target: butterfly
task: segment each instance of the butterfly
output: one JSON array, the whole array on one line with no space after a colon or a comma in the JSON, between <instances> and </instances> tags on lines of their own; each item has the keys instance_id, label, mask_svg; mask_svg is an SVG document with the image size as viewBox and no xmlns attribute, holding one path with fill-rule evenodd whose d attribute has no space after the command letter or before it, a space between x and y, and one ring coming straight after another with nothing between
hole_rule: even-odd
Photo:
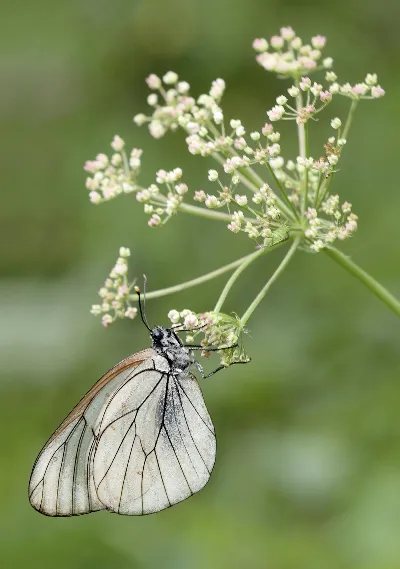
<instances>
[{"instance_id":1,"label":"butterfly","mask_svg":"<svg viewBox=\"0 0 400 569\"><path fill-rule=\"evenodd\" d=\"M152 347L133 354L112 367L86 394L61 424L43 447L34 464L29 484L29 499L32 506L41 513L50 516L72 516L103 510L129 515L142 515L158 512L186 499L203 488L210 478L216 455L216 439L213 425L196 378L190 371L194 363L206 378L200 365L193 356L192 350L201 346L184 346L174 329L160 326L149 327L138 291L141 318L151 334Z\"/></svg>"}]
</instances>

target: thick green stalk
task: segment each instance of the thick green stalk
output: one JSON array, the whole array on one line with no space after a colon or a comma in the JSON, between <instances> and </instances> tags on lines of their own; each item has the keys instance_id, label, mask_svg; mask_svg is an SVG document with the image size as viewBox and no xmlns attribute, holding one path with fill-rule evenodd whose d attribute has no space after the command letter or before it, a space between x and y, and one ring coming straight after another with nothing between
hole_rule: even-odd
<instances>
[{"instance_id":1,"label":"thick green stalk","mask_svg":"<svg viewBox=\"0 0 400 569\"><path fill-rule=\"evenodd\" d=\"M240 258L220 268L183 283L162 289L145 293L147 299L156 298L179 292L188 288L199 285L217 277L241 265L250 259L250 263L253 259L254 253ZM129 296L131 301L137 301L138 299L137 294Z\"/></svg>"},{"instance_id":2,"label":"thick green stalk","mask_svg":"<svg viewBox=\"0 0 400 569\"><path fill-rule=\"evenodd\" d=\"M336 248L331 247L324 249L324 252L331 258L345 269L360 281L384 303L398 316L400 316L400 301L397 299L385 288L372 277L357 265L348 257Z\"/></svg>"}]
</instances>

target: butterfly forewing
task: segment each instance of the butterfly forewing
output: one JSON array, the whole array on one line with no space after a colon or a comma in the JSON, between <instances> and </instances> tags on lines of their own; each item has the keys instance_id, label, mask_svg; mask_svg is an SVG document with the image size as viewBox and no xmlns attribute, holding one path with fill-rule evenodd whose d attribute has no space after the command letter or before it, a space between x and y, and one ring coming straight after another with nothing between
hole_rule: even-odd
<instances>
[{"instance_id":1,"label":"butterfly forewing","mask_svg":"<svg viewBox=\"0 0 400 569\"><path fill-rule=\"evenodd\" d=\"M32 472L29 485L29 499L34 508L48 516L67 516L87 513L106 508L99 500L95 491L93 479L93 459L96 447L97 425L101 412L114 391L131 377L143 361L150 360L153 352L150 348L138 353L122 361L106 373L81 400L51 437L42 450L36 460Z\"/></svg>"},{"instance_id":2,"label":"butterfly forewing","mask_svg":"<svg viewBox=\"0 0 400 569\"><path fill-rule=\"evenodd\" d=\"M204 403L200 388L195 377L189 373L176 373L166 358L149 348L124 360L102 377L74 409L50 439L37 458L31 477L29 493L32 506L45 514L55 516L75 515L106 509L122 514L139 515L156 512L187 498L207 484L215 460L216 444L213 425Z\"/></svg>"}]
</instances>

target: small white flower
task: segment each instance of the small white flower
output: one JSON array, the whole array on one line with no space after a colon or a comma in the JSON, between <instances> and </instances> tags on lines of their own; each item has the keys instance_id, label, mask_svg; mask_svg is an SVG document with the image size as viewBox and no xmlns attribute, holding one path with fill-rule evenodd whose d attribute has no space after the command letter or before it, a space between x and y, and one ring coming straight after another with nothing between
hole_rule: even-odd
<instances>
[{"instance_id":1,"label":"small white flower","mask_svg":"<svg viewBox=\"0 0 400 569\"><path fill-rule=\"evenodd\" d=\"M218 125L222 123L224 118L223 113L219 108L218 110L213 113L213 119L215 123L216 124Z\"/></svg>"},{"instance_id":2,"label":"small white flower","mask_svg":"<svg viewBox=\"0 0 400 569\"><path fill-rule=\"evenodd\" d=\"M381 85L376 85L378 86L373 86L371 89L371 95L375 98L379 98L385 95L385 93L384 89L379 86Z\"/></svg>"},{"instance_id":3,"label":"small white flower","mask_svg":"<svg viewBox=\"0 0 400 569\"><path fill-rule=\"evenodd\" d=\"M235 195L235 200L239 206L243 206L247 205L248 201L246 196L244 195L237 195L239 194Z\"/></svg>"},{"instance_id":4,"label":"small white flower","mask_svg":"<svg viewBox=\"0 0 400 569\"><path fill-rule=\"evenodd\" d=\"M264 38L256 38L253 42L253 44L252 45L254 50L261 53L267 51L269 46L267 40Z\"/></svg>"},{"instance_id":5,"label":"small white flower","mask_svg":"<svg viewBox=\"0 0 400 569\"><path fill-rule=\"evenodd\" d=\"M215 195L207 195L205 202L206 207L211 208L211 209L219 207L221 205L219 200L218 199Z\"/></svg>"},{"instance_id":6,"label":"small white flower","mask_svg":"<svg viewBox=\"0 0 400 569\"><path fill-rule=\"evenodd\" d=\"M101 305L96 304L92 305L92 306L90 311L92 315L98 316L102 313L102 309Z\"/></svg>"},{"instance_id":7,"label":"small white flower","mask_svg":"<svg viewBox=\"0 0 400 569\"><path fill-rule=\"evenodd\" d=\"M283 39L287 41L291 41L295 36L296 35L294 30L289 26L287 27L282 27L280 30L281 35Z\"/></svg>"},{"instance_id":8,"label":"small white flower","mask_svg":"<svg viewBox=\"0 0 400 569\"><path fill-rule=\"evenodd\" d=\"M157 139L162 137L166 133L166 129L162 123L158 120L152 120L149 125L149 131L152 137Z\"/></svg>"},{"instance_id":9,"label":"small white flower","mask_svg":"<svg viewBox=\"0 0 400 569\"><path fill-rule=\"evenodd\" d=\"M330 154L327 158L328 162L332 165L336 165L339 159L337 155L333 154Z\"/></svg>"},{"instance_id":10,"label":"small white flower","mask_svg":"<svg viewBox=\"0 0 400 569\"><path fill-rule=\"evenodd\" d=\"M157 94L153 93L147 97L147 102L149 105L150 106L156 106L158 102L158 98Z\"/></svg>"},{"instance_id":11,"label":"small white flower","mask_svg":"<svg viewBox=\"0 0 400 569\"><path fill-rule=\"evenodd\" d=\"M277 170L283 168L284 164L284 160L282 157L279 157L275 158L271 158L269 161L269 163L272 169Z\"/></svg>"},{"instance_id":12,"label":"small white flower","mask_svg":"<svg viewBox=\"0 0 400 569\"><path fill-rule=\"evenodd\" d=\"M290 95L292 97L297 97L299 93L299 89L297 87L293 86L288 89L289 96Z\"/></svg>"},{"instance_id":13,"label":"small white flower","mask_svg":"<svg viewBox=\"0 0 400 569\"><path fill-rule=\"evenodd\" d=\"M276 121L281 119L285 112L285 110L283 106L279 105L276 105L266 113L271 121Z\"/></svg>"},{"instance_id":14,"label":"small white flower","mask_svg":"<svg viewBox=\"0 0 400 569\"><path fill-rule=\"evenodd\" d=\"M205 201L207 197L204 191L205 190L197 190L199 191L195 191L193 200L194 199L196 201L203 202Z\"/></svg>"},{"instance_id":15,"label":"small white flower","mask_svg":"<svg viewBox=\"0 0 400 569\"><path fill-rule=\"evenodd\" d=\"M324 68L328 69L332 67L333 65L333 59L330 57L326 58L322 61L322 63Z\"/></svg>"},{"instance_id":16,"label":"small white flower","mask_svg":"<svg viewBox=\"0 0 400 569\"><path fill-rule=\"evenodd\" d=\"M217 171L212 169L208 171L208 177L209 181L213 181L211 182L218 180L219 175Z\"/></svg>"},{"instance_id":17,"label":"small white flower","mask_svg":"<svg viewBox=\"0 0 400 569\"><path fill-rule=\"evenodd\" d=\"M178 311L176 310L170 310L168 314L168 317L173 324L174 324L178 323L180 319L180 315Z\"/></svg>"},{"instance_id":18,"label":"small white flower","mask_svg":"<svg viewBox=\"0 0 400 569\"><path fill-rule=\"evenodd\" d=\"M241 121L237 119L231 119L230 124L231 128L235 130L241 126Z\"/></svg>"},{"instance_id":19,"label":"small white flower","mask_svg":"<svg viewBox=\"0 0 400 569\"><path fill-rule=\"evenodd\" d=\"M148 225L151 227L156 227L161 224L161 219L159 215L155 214L153 214L151 218L148 222Z\"/></svg>"},{"instance_id":20,"label":"small white flower","mask_svg":"<svg viewBox=\"0 0 400 569\"><path fill-rule=\"evenodd\" d=\"M281 148L279 144L277 143L275 143L267 148L271 157L275 157L279 155L281 151Z\"/></svg>"},{"instance_id":21,"label":"small white flower","mask_svg":"<svg viewBox=\"0 0 400 569\"><path fill-rule=\"evenodd\" d=\"M223 79L219 78L212 82L212 85L209 93L211 97L215 100L219 101L221 98L224 92L225 88L225 82Z\"/></svg>"},{"instance_id":22,"label":"small white flower","mask_svg":"<svg viewBox=\"0 0 400 569\"><path fill-rule=\"evenodd\" d=\"M108 327L113 321L113 319L111 315L109 314L105 314L102 318L102 324L104 327Z\"/></svg>"},{"instance_id":23,"label":"small white flower","mask_svg":"<svg viewBox=\"0 0 400 569\"><path fill-rule=\"evenodd\" d=\"M159 89L161 86L161 80L157 75L153 74L152 74L147 77L146 82L149 88L155 90Z\"/></svg>"},{"instance_id":24,"label":"small white flower","mask_svg":"<svg viewBox=\"0 0 400 569\"><path fill-rule=\"evenodd\" d=\"M187 315L184 320L185 327L188 328L193 328L197 326L198 324L198 319L196 315L192 313L192 314Z\"/></svg>"},{"instance_id":25,"label":"small white flower","mask_svg":"<svg viewBox=\"0 0 400 569\"><path fill-rule=\"evenodd\" d=\"M336 130L340 128L342 124L341 120L337 117L331 120L331 127Z\"/></svg>"},{"instance_id":26,"label":"small white flower","mask_svg":"<svg viewBox=\"0 0 400 569\"><path fill-rule=\"evenodd\" d=\"M135 307L128 307L123 315L127 318L133 319L136 317L137 313L137 308Z\"/></svg>"},{"instance_id":27,"label":"small white flower","mask_svg":"<svg viewBox=\"0 0 400 569\"><path fill-rule=\"evenodd\" d=\"M163 82L167 85L171 85L175 84L178 80L178 76L175 72L171 71L168 71L163 77Z\"/></svg>"},{"instance_id":28,"label":"small white flower","mask_svg":"<svg viewBox=\"0 0 400 569\"><path fill-rule=\"evenodd\" d=\"M124 140L119 136L117 135L115 135L111 145L114 150L118 152L122 150L124 148L125 144Z\"/></svg>"},{"instance_id":29,"label":"small white flower","mask_svg":"<svg viewBox=\"0 0 400 569\"><path fill-rule=\"evenodd\" d=\"M89 198L91 202L92 203L96 205L100 203L102 201L102 197L101 196L98 192L92 191L89 194Z\"/></svg>"},{"instance_id":30,"label":"small white flower","mask_svg":"<svg viewBox=\"0 0 400 569\"><path fill-rule=\"evenodd\" d=\"M276 101L278 105L285 105L287 103L288 99L283 95L277 97Z\"/></svg>"},{"instance_id":31,"label":"small white flower","mask_svg":"<svg viewBox=\"0 0 400 569\"><path fill-rule=\"evenodd\" d=\"M367 74L366 78L365 79L365 83L370 86L376 85L378 78L377 79L377 74Z\"/></svg>"},{"instance_id":32,"label":"small white flower","mask_svg":"<svg viewBox=\"0 0 400 569\"><path fill-rule=\"evenodd\" d=\"M190 86L188 82L182 81L178 83L177 88L178 92L181 94L185 94L190 90Z\"/></svg>"},{"instance_id":33,"label":"small white flower","mask_svg":"<svg viewBox=\"0 0 400 569\"><path fill-rule=\"evenodd\" d=\"M180 312L180 316L181 318L185 318L193 313L192 312L192 311L188 309L185 309Z\"/></svg>"},{"instance_id":34,"label":"small white flower","mask_svg":"<svg viewBox=\"0 0 400 569\"><path fill-rule=\"evenodd\" d=\"M282 48L284 44L284 40L282 37L278 36L274 36L270 38L270 43L273 48L278 50Z\"/></svg>"},{"instance_id":35,"label":"small white flower","mask_svg":"<svg viewBox=\"0 0 400 569\"><path fill-rule=\"evenodd\" d=\"M255 131L254 131L250 133L250 136L252 140L257 141L259 140L261 135L260 134L259 132Z\"/></svg>"},{"instance_id":36,"label":"small white flower","mask_svg":"<svg viewBox=\"0 0 400 569\"><path fill-rule=\"evenodd\" d=\"M300 37L295 37L291 42L291 44L290 44L293 49L298 50L302 47L302 41Z\"/></svg>"},{"instance_id":37,"label":"small white flower","mask_svg":"<svg viewBox=\"0 0 400 569\"><path fill-rule=\"evenodd\" d=\"M178 195L183 196L188 191L188 187L186 184L182 183L175 186L175 189L178 194Z\"/></svg>"},{"instance_id":38,"label":"small white flower","mask_svg":"<svg viewBox=\"0 0 400 569\"><path fill-rule=\"evenodd\" d=\"M335 82L337 79L337 75L332 71L328 71L325 76L325 79L329 82Z\"/></svg>"},{"instance_id":39,"label":"small white flower","mask_svg":"<svg viewBox=\"0 0 400 569\"><path fill-rule=\"evenodd\" d=\"M146 123L148 119L147 118L143 113L139 113L133 117L133 121L137 126L141 126L145 124Z\"/></svg>"},{"instance_id":40,"label":"small white flower","mask_svg":"<svg viewBox=\"0 0 400 569\"><path fill-rule=\"evenodd\" d=\"M120 247L119 252L119 256L125 258L130 257L131 253L129 248L124 247Z\"/></svg>"}]
</instances>

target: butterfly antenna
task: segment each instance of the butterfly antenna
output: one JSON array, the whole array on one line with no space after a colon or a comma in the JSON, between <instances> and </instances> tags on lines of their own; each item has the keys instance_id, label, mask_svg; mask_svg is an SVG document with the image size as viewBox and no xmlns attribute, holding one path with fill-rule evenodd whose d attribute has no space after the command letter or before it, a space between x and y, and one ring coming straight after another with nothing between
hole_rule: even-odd
<instances>
[{"instance_id":1,"label":"butterfly antenna","mask_svg":"<svg viewBox=\"0 0 400 569\"><path fill-rule=\"evenodd\" d=\"M147 279L144 275L144 288L143 301L143 305L142 302L141 293L139 287L135 285L135 291L138 295L139 310L142 321L148 330L151 332L151 329L149 325L147 320L145 307L146 305L146 287Z\"/></svg>"}]
</instances>

